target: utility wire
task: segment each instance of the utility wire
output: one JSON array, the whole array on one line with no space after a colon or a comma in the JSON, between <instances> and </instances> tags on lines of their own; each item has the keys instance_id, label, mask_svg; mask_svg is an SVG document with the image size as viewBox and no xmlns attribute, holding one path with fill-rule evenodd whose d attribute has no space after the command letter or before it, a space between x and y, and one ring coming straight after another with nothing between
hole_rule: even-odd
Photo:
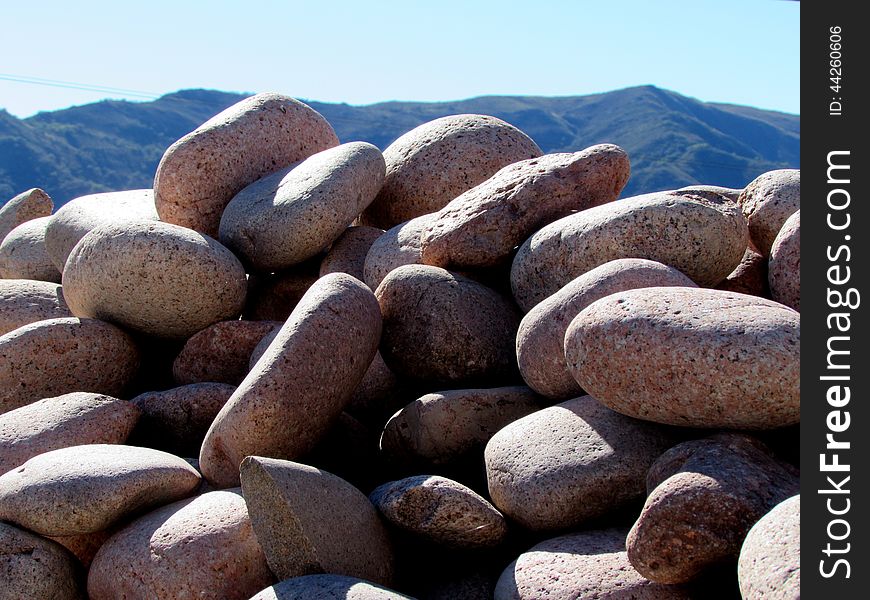
<instances>
[{"instance_id":1,"label":"utility wire","mask_svg":"<svg viewBox=\"0 0 870 600\"><path fill-rule=\"evenodd\" d=\"M134 97L153 100L159 98L160 94L129 89L76 82L64 81L17 75L0 73L0 80L53 87L70 89L123 95L129 97Z\"/></svg>"}]
</instances>

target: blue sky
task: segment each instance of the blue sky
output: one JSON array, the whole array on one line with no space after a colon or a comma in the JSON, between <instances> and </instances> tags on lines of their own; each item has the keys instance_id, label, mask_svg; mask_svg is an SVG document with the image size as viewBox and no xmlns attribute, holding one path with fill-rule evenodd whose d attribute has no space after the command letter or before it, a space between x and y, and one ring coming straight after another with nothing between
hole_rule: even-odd
<instances>
[{"instance_id":1,"label":"blue sky","mask_svg":"<svg viewBox=\"0 0 870 600\"><path fill-rule=\"evenodd\" d=\"M401 1L321 0L317 2L265 1L45 1L3 2L0 43L0 106L18 117L106 98L144 99L180 89L200 87L240 92L277 91L308 99L359 104L390 100L451 100L491 94L546 95L582 95L648 83L701 99L799 113L799 3L781 0L649 0ZM144 93L89 91L11 81L34 78L130 90Z\"/></svg>"}]
</instances>

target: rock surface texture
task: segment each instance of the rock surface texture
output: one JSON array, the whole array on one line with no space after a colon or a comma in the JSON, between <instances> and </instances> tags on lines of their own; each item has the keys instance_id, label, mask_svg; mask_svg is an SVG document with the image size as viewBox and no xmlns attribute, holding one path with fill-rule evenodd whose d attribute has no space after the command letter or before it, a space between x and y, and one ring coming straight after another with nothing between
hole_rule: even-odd
<instances>
[{"instance_id":1,"label":"rock surface texture","mask_svg":"<svg viewBox=\"0 0 870 600\"><path fill-rule=\"evenodd\" d=\"M747 600L798 600L800 596L800 496L796 495L780 503L756 523L748 533L741 549L738 564L738 578L742 597Z\"/></svg>"}]
</instances>

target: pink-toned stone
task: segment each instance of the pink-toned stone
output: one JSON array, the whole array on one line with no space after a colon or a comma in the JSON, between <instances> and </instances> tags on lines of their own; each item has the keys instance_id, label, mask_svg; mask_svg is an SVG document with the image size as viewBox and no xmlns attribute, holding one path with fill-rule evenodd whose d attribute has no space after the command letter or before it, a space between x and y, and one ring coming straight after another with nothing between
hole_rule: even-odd
<instances>
[{"instance_id":1,"label":"pink-toned stone","mask_svg":"<svg viewBox=\"0 0 870 600\"><path fill-rule=\"evenodd\" d=\"M332 574L315 574L287 579L256 594L249 600L310 600L315 599L329 600L333 599L344 600L414 600L409 597L374 583L358 578Z\"/></svg>"},{"instance_id":2,"label":"pink-toned stone","mask_svg":"<svg viewBox=\"0 0 870 600\"><path fill-rule=\"evenodd\" d=\"M347 482L327 472L295 462L249 455L241 464L241 485L255 531L272 572L280 579L317 573L330 573L362 578L388 586L393 578L393 555L389 537L374 508L365 495Z\"/></svg>"},{"instance_id":3,"label":"pink-toned stone","mask_svg":"<svg viewBox=\"0 0 870 600\"><path fill-rule=\"evenodd\" d=\"M512 265L511 284L515 299L525 312L575 278L606 262L621 258L644 258L657 261L677 269L701 286L713 286L727 277L740 262L748 243L747 226L739 206L723 197L712 199L673 192L661 192L629 198L588 209L553 222L532 235L519 249Z\"/></svg>"},{"instance_id":4,"label":"pink-toned stone","mask_svg":"<svg viewBox=\"0 0 870 600\"><path fill-rule=\"evenodd\" d=\"M123 518L185 497L193 493L201 480L199 474L181 458L157 450L123 445L89 444L56 449L33 457L20 466L0 476L0 519L18 524L37 533L52 536L62 536L97 532L105 529Z\"/></svg>"},{"instance_id":5,"label":"pink-toned stone","mask_svg":"<svg viewBox=\"0 0 870 600\"><path fill-rule=\"evenodd\" d=\"M309 451L343 410L366 371L376 351L381 331L380 311L373 293L361 282L348 275L337 273L321 278L309 289L265 352L216 417L204 441L200 454L200 464L206 478L218 487L229 487L238 481L239 465L245 456L256 454L293 459Z\"/></svg>"},{"instance_id":6,"label":"pink-toned stone","mask_svg":"<svg viewBox=\"0 0 870 600\"><path fill-rule=\"evenodd\" d=\"M193 456L197 455L205 435L214 419L237 387L223 383L199 382L161 391L147 392L130 400L142 413L142 417L136 429L137 441L151 447L174 453L180 456Z\"/></svg>"},{"instance_id":7,"label":"pink-toned stone","mask_svg":"<svg viewBox=\"0 0 870 600\"><path fill-rule=\"evenodd\" d=\"M769 282L771 294L773 299L800 312L800 210L798 210L788 218L773 243L771 250L769 264Z\"/></svg>"},{"instance_id":8,"label":"pink-toned stone","mask_svg":"<svg viewBox=\"0 0 870 600\"><path fill-rule=\"evenodd\" d=\"M503 167L515 162L541 156L541 150L528 136L510 124L491 116L472 114L462 114L443 117L423 124L402 135L384 151L387 167L387 175L383 189L362 218L364 223L387 229L421 215L437 211L464 192L489 178Z\"/></svg>"},{"instance_id":9,"label":"pink-toned stone","mask_svg":"<svg viewBox=\"0 0 870 600\"><path fill-rule=\"evenodd\" d=\"M74 556L57 543L6 523L0 523L0 600L46 599L57 600L85 600L83 574Z\"/></svg>"},{"instance_id":10,"label":"pink-toned stone","mask_svg":"<svg viewBox=\"0 0 870 600\"><path fill-rule=\"evenodd\" d=\"M155 204L161 220L193 229L216 238L222 212L231 199L246 186L267 175L320 151L338 145L338 139L329 123L317 112L302 102L277 93L261 93L245 99L221 112L167 148L158 166L154 182Z\"/></svg>"},{"instance_id":11,"label":"pink-toned stone","mask_svg":"<svg viewBox=\"0 0 870 600\"><path fill-rule=\"evenodd\" d=\"M374 145L363 142L351 142L316 153L297 164L275 172L247 186L234 197L225 208L220 223L220 240L243 260L253 271L271 272L290 267L325 252L373 199L382 185L385 167L382 154Z\"/></svg>"},{"instance_id":12,"label":"pink-toned stone","mask_svg":"<svg viewBox=\"0 0 870 600\"><path fill-rule=\"evenodd\" d=\"M743 191L738 200L749 227L749 235L757 249L764 257L769 257L772 244L787 219L800 208L800 169L781 169L764 173L751 182Z\"/></svg>"},{"instance_id":13,"label":"pink-toned stone","mask_svg":"<svg viewBox=\"0 0 870 600\"><path fill-rule=\"evenodd\" d=\"M740 263L725 280L716 285L716 289L752 295L767 298L771 297L768 282L768 260L755 250L751 243L747 248Z\"/></svg>"},{"instance_id":14,"label":"pink-toned stone","mask_svg":"<svg viewBox=\"0 0 870 600\"><path fill-rule=\"evenodd\" d=\"M85 569L89 568L96 554L105 542L121 528L119 523L107 529L91 533L62 536L48 536L46 538L56 542L71 552L79 561Z\"/></svg>"},{"instance_id":15,"label":"pink-toned stone","mask_svg":"<svg viewBox=\"0 0 870 600\"><path fill-rule=\"evenodd\" d=\"M800 495L796 495L780 503L758 521L750 530L743 543L738 562L738 578L742 598L762 600L800 600Z\"/></svg>"},{"instance_id":16,"label":"pink-toned stone","mask_svg":"<svg viewBox=\"0 0 870 600\"><path fill-rule=\"evenodd\" d=\"M15 196L0 207L0 243L12 229L27 221L41 217L49 216L54 208L52 199L46 192L38 188L32 188Z\"/></svg>"},{"instance_id":17,"label":"pink-toned stone","mask_svg":"<svg viewBox=\"0 0 870 600\"><path fill-rule=\"evenodd\" d=\"M565 335L565 353L569 369L580 386L611 409L633 417L675 425L695 427L750 429L770 429L794 424L800 421L800 314L771 300L730 292L700 288L660 287L625 291L602 298L584 309L572 322Z\"/></svg>"},{"instance_id":18,"label":"pink-toned stone","mask_svg":"<svg viewBox=\"0 0 870 600\"><path fill-rule=\"evenodd\" d=\"M375 290L389 273L400 266L418 264L422 264L420 245L420 235L426 225L435 215L423 215L395 226L387 231L374 242L370 248L364 263L364 281L371 289Z\"/></svg>"},{"instance_id":19,"label":"pink-toned stone","mask_svg":"<svg viewBox=\"0 0 870 600\"><path fill-rule=\"evenodd\" d=\"M505 569L496 586L494 600L555 600L565 598L577 600L689 600L692 596L686 588L656 583L644 578L629 563L625 549L626 531L615 529L578 532L547 540L538 544L522 554Z\"/></svg>"},{"instance_id":20,"label":"pink-toned stone","mask_svg":"<svg viewBox=\"0 0 870 600\"><path fill-rule=\"evenodd\" d=\"M629 561L645 577L663 583L684 583L697 578L710 568L725 561L736 559L746 536L752 525L780 502L800 491L798 470L776 459L764 445L749 436L730 433L682 443L662 455L650 469L647 484L650 491L640 515L628 535L626 545Z\"/></svg>"},{"instance_id":21,"label":"pink-toned stone","mask_svg":"<svg viewBox=\"0 0 870 600\"><path fill-rule=\"evenodd\" d=\"M8 233L0 244L0 279L28 279L60 283L61 275L57 268L53 264L46 250L45 239L45 233L50 217L39 217L25 222L17 226Z\"/></svg>"},{"instance_id":22,"label":"pink-toned stone","mask_svg":"<svg viewBox=\"0 0 870 600\"><path fill-rule=\"evenodd\" d=\"M139 419L140 411L130 402L100 394L84 392L74 392L56 397L43 399L0 415L0 474L17 467L38 454L61 448L86 444L124 444Z\"/></svg>"},{"instance_id":23,"label":"pink-toned stone","mask_svg":"<svg viewBox=\"0 0 870 600\"><path fill-rule=\"evenodd\" d=\"M628 180L630 169L628 157L622 149L612 144L600 144L575 153L550 154L508 165L483 182L454 199L437 213L427 224L420 235L422 263L454 269L494 266L510 256L513 250L544 225L575 212L601 205L615 200Z\"/></svg>"},{"instance_id":24,"label":"pink-toned stone","mask_svg":"<svg viewBox=\"0 0 870 600\"><path fill-rule=\"evenodd\" d=\"M565 360L564 345L565 333L574 317L594 301L614 293L636 288L663 286L678 286L697 287L695 283L676 269L657 262L644 259L627 258L614 260L599 266L574 279L554 294L538 304L527 313L520 324L516 339L517 359L521 375L527 384L537 392L551 399L562 400L578 396L583 392L569 370Z\"/></svg>"},{"instance_id":25,"label":"pink-toned stone","mask_svg":"<svg viewBox=\"0 0 870 600\"><path fill-rule=\"evenodd\" d=\"M198 332L188 339L181 351L174 361L172 369L175 382L181 385L203 382L215 382L237 385L243 380L249 369L249 360L254 349L264 336L283 324L278 321L256 321L234 320L218 322Z\"/></svg>"},{"instance_id":26,"label":"pink-toned stone","mask_svg":"<svg viewBox=\"0 0 870 600\"><path fill-rule=\"evenodd\" d=\"M173 339L186 338L216 322L238 317L244 304L247 285L243 266L231 252L215 240L185 228L155 221L141 221L112 225L103 225L92 230L76 245L67 261L63 279L65 300L76 316L100 318L153 337Z\"/></svg>"},{"instance_id":27,"label":"pink-toned stone","mask_svg":"<svg viewBox=\"0 0 870 600\"><path fill-rule=\"evenodd\" d=\"M718 196L724 197L733 202L737 202L738 199L743 190L742 189L730 188L714 185L697 184L693 185L687 186L678 189L677 192L705 197L710 197L714 198Z\"/></svg>"},{"instance_id":28,"label":"pink-toned stone","mask_svg":"<svg viewBox=\"0 0 870 600\"><path fill-rule=\"evenodd\" d=\"M40 321L26 325L0 336L0 414L41 399L78 391L94 392L119 397L138 369L139 353L132 339L122 330L108 323L94 319L60 318Z\"/></svg>"},{"instance_id":29,"label":"pink-toned stone","mask_svg":"<svg viewBox=\"0 0 870 600\"><path fill-rule=\"evenodd\" d=\"M46 247L52 261L59 271L63 271L69 255L77 243L91 230L101 225L126 223L132 221L159 220L154 204L154 197L152 189L139 189L95 194L78 197L65 204L52 216L46 229Z\"/></svg>"},{"instance_id":30,"label":"pink-toned stone","mask_svg":"<svg viewBox=\"0 0 870 600\"><path fill-rule=\"evenodd\" d=\"M319 276L320 257L315 258L277 273L267 274L251 274L249 278L249 289L242 317L247 320L285 321L308 289L312 286Z\"/></svg>"},{"instance_id":31,"label":"pink-toned stone","mask_svg":"<svg viewBox=\"0 0 870 600\"><path fill-rule=\"evenodd\" d=\"M118 598L149 600L174 600L184 598L210 600L245 600L275 581L253 530L244 499L238 489L207 493L162 507L134 521L109 539L101 548L94 559L88 575L88 592L91 600L108 600Z\"/></svg>"},{"instance_id":32,"label":"pink-toned stone","mask_svg":"<svg viewBox=\"0 0 870 600\"><path fill-rule=\"evenodd\" d=\"M19 327L42 320L72 316L63 297L62 288L59 284L50 282L25 279L0 279L0 335L5 334Z\"/></svg>"},{"instance_id":33,"label":"pink-toned stone","mask_svg":"<svg viewBox=\"0 0 870 600\"><path fill-rule=\"evenodd\" d=\"M331 247L320 265L320 276L335 272L343 272L349 274L362 281L365 279L364 268L366 257L373 243L386 232L382 229L366 226L353 226L347 228Z\"/></svg>"}]
</instances>

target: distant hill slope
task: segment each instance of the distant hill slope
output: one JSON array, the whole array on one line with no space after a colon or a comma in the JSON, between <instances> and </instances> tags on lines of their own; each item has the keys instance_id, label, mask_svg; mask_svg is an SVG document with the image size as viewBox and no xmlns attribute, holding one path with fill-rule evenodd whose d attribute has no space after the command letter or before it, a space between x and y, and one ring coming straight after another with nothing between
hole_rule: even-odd
<instances>
[{"instance_id":1,"label":"distant hill slope","mask_svg":"<svg viewBox=\"0 0 870 600\"><path fill-rule=\"evenodd\" d=\"M633 173L623 196L698 183L743 187L760 173L774 168L799 167L800 116L731 105L705 103L648 85L600 94L574 97L526 97L492 96L442 103L390 102L361 106L306 101L331 122L342 141L365 140L383 148L405 132L426 121L454 113L478 113L494 115L524 130L547 152L575 151L603 141L619 144L629 153ZM60 205L79 195L104 191L150 187L159 159L170 144L218 112L242 99L243 95L207 90L185 90L148 102L106 101L37 115L21 120L0 109L0 204L26 188L43 187Z\"/></svg>"}]
</instances>

